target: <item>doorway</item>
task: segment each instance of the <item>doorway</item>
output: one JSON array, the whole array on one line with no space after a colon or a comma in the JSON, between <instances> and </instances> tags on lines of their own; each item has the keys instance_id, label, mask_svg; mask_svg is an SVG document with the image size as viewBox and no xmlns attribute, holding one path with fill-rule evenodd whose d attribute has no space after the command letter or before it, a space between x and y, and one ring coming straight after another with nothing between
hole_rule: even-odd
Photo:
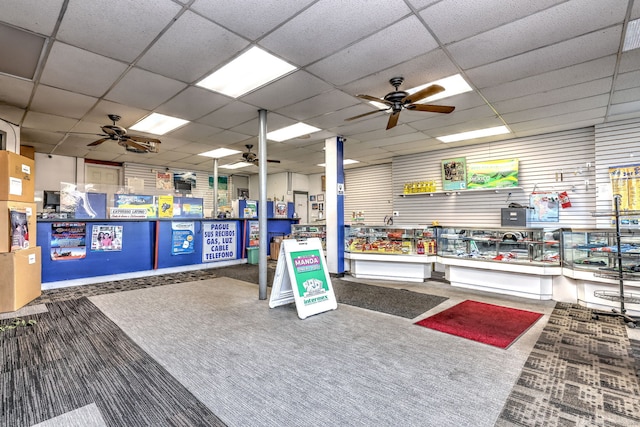
<instances>
[{"instance_id":1,"label":"doorway","mask_svg":"<svg viewBox=\"0 0 640 427\"><path fill-rule=\"evenodd\" d=\"M300 219L301 224L309 224L308 211L308 192L302 192L294 191L294 200L293 198L294 206L294 211Z\"/></svg>"}]
</instances>

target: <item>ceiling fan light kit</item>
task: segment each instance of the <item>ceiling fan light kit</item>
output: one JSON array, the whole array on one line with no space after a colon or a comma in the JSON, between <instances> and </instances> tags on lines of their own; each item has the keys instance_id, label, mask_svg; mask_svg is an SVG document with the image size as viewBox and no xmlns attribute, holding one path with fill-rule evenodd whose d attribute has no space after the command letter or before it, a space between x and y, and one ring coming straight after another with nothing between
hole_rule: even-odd
<instances>
[{"instance_id":1,"label":"ceiling fan light kit","mask_svg":"<svg viewBox=\"0 0 640 427\"><path fill-rule=\"evenodd\" d=\"M404 82L404 77L393 77L389 81L395 90L385 95L383 99L364 94L358 94L357 97L370 101L379 103L387 106L387 108L373 111L362 114L345 119L347 121L353 120L377 113L391 111L386 129L389 130L397 125L400 113L404 109L416 111L431 112L448 114L454 111L455 107L427 104L416 104L417 102L434 95L442 92L446 89L439 85L434 84L412 94L405 91L399 90L399 86Z\"/></svg>"}]
</instances>

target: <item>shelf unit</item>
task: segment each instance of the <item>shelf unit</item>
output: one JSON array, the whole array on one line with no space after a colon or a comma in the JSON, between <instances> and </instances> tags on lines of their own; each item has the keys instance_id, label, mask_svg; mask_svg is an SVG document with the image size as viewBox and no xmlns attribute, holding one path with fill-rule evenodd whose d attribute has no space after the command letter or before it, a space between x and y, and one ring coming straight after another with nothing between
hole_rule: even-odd
<instances>
[{"instance_id":1,"label":"shelf unit","mask_svg":"<svg viewBox=\"0 0 640 427\"><path fill-rule=\"evenodd\" d=\"M509 193L518 190L523 190L523 187L505 187L501 188L479 189L468 190L468 189L461 190L457 190L439 191L434 192L414 193L400 194L399 197L412 197L421 196L425 197L442 196L446 196L459 195L473 193Z\"/></svg>"}]
</instances>

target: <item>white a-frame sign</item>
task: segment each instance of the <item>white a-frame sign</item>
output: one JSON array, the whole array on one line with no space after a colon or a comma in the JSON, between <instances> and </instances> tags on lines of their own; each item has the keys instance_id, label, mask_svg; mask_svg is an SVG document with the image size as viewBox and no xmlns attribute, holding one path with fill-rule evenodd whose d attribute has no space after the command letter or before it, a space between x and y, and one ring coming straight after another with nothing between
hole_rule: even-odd
<instances>
[{"instance_id":1,"label":"white a-frame sign","mask_svg":"<svg viewBox=\"0 0 640 427\"><path fill-rule=\"evenodd\" d=\"M337 308L337 303L329 275L327 269L320 239L316 238L311 238L304 241L300 241L289 239L284 239L279 255L269 305L272 308L290 303L295 302L299 318L304 319L309 316Z\"/></svg>"}]
</instances>

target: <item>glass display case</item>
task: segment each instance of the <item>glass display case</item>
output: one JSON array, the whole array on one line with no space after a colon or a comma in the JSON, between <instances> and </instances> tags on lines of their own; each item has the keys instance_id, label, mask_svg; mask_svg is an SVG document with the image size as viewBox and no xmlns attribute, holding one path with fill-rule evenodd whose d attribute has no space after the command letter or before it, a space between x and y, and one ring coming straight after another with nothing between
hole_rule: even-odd
<instances>
[{"instance_id":1,"label":"glass display case","mask_svg":"<svg viewBox=\"0 0 640 427\"><path fill-rule=\"evenodd\" d=\"M543 265L560 266L560 245L561 231L548 231L541 229L497 229L450 228L444 227L439 229L437 246L439 257L454 258L494 262L533 265Z\"/></svg>"},{"instance_id":2,"label":"glass display case","mask_svg":"<svg viewBox=\"0 0 640 427\"><path fill-rule=\"evenodd\" d=\"M618 260L621 260L622 270L625 279L640 280L640 230L620 230L620 256L618 256L618 246L616 236L616 230L610 229L578 230L563 231L563 266L576 270L592 271L603 277L617 278L619 273Z\"/></svg>"},{"instance_id":3,"label":"glass display case","mask_svg":"<svg viewBox=\"0 0 640 427\"><path fill-rule=\"evenodd\" d=\"M293 238L298 240L302 239L313 238L319 238L322 243L323 250L326 250L326 224L291 224L291 234Z\"/></svg>"},{"instance_id":4,"label":"glass display case","mask_svg":"<svg viewBox=\"0 0 640 427\"><path fill-rule=\"evenodd\" d=\"M434 228L430 227L409 227L387 226L368 226L352 225L345 228L345 252L352 253L359 253L389 255L436 255L436 233Z\"/></svg>"}]
</instances>

